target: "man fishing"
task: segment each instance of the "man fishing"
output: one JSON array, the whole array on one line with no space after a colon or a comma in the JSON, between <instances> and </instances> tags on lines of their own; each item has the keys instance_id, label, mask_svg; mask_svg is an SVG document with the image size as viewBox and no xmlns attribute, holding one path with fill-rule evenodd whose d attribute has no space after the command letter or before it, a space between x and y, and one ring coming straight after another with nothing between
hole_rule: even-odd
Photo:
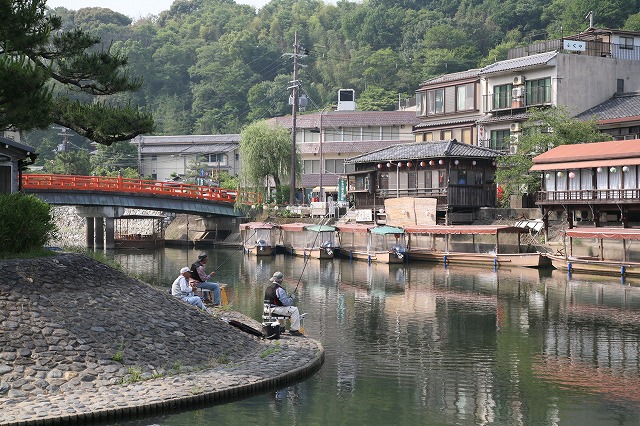
<instances>
[{"instance_id":1,"label":"man fishing","mask_svg":"<svg viewBox=\"0 0 640 426\"><path fill-rule=\"evenodd\" d=\"M289 332L294 336L304 336L300 331L300 316L298 308L293 305L293 297L288 296L287 292L281 286L284 277L283 273L278 271L274 273L269 282L273 283L266 288L264 298L264 303L272 305L271 312L277 315L289 316L291 324Z\"/></svg>"},{"instance_id":2,"label":"man fishing","mask_svg":"<svg viewBox=\"0 0 640 426\"><path fill-rule=\"evenodd\" d=\"M191 265L190 281L197 288L209 290L213 293L213 300L212 302L214 306L219 306L221 303L221 291L218 283L208 281L214 273L206 274L205 267L208 261L208 256L205 252L198 256L198 260Z\"/></svg>"}]
</instances>

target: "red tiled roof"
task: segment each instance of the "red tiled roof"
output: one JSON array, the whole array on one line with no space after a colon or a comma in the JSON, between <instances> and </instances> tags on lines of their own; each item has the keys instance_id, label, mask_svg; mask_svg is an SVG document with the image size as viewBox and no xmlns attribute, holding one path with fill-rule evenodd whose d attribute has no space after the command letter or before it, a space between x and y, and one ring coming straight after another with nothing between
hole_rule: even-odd
<instances>
[{"instance_id":1,"label":"red tiled roof","mask_svg":"<svg viewBox=\"0 0 640 426\"><path fill-rule=\"evenodd\" d=\"M603 160L626 159L640 157L640 139L626 140L579 144L564 145L556 147L548 151L533 158L534 165L538 164L565 163L578 162L594 160Z\"/></svg>"}]
</instances>

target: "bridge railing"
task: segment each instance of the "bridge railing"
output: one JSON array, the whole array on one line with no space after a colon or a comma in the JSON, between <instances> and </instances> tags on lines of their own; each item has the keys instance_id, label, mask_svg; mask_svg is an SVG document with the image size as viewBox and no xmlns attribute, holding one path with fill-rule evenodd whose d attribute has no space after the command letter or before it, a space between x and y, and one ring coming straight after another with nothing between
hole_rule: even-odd
<instances>
[{"instance_id":1,"label":"bridge railing","mask_svg":"<svg viewBox=\"0 0 640 426\"><path fill-rule=\"evenodd\" d=\"M239 191L221 188L173 182L163 182L152 180L137 179L120 177L92 176L62 175L49 174L22 174L22 185L23 189L42 190L72 190L119 192L154 194L209 200L221 202L235 203ZM260 203L259 197L253 193L244 193L243 198L245 204Z\"/></svg>"}]
</instances>

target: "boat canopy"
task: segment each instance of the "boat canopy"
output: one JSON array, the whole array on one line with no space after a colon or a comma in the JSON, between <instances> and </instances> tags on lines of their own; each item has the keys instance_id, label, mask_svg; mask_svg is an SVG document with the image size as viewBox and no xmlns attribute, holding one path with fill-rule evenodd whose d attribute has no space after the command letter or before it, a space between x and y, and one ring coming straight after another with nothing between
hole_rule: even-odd
<instances>
[{"instance_id":1,"label":"boat canopy","mask_svg":"<svg viewBox=\"0 0 640 426\"><path fill-rule=\"evenodd\" d=\"M310 231L317 232L332 232L336 231L337 228L335 226L325 225L310 225L305 227L305 229Z\"/></svg>"},{"instance_id":2,"label":"boat canopy","mask_svg":"<svg viewBox=\"0 0 640 426\"><path fill-rule=\"evenodd\" d=\"M240 224L240 230L253 229L271 229L279 227L277 224L269 222L250 222L246 223Z\"/></svg>"},{"instance_id":3,"label":"boat canopy","mask_svg":"<svg viewBox=\"0 0 640 426\"><path fill-rule=\"evenodd\" d=\"M337 227L339 232L346 233L367 233L374 226L365 224L349 223L351 224L347 224L339 225Z\"/></svg>"},{"instance_id":4,"label":"boat canopy","mask_svg":"<svg viewBox=\"0 0 640 426\"><path fill-rule=\"evenodd\" d=\"M442 225L426 226L417 225L413 226L408 226L404 227L404 232L412 234L436 234L440 235L451 234L466 234L470 235L479 234L491 234L495 235L499 233L529 233L528 229L524 228L506 225L471 225L449 226Z\"/></svg>"},{"instance_id":5,"label":"boat canopy","mask_svg":"<svg viewBox=\"0 0 640 426\"><path fill-rule=\"evenodd\" d=\"M573 238L588 238L605 239L628 240L640 240L640 229L636 228L573 228L566 230L566 235Z\"/></svg>"},{"instance_id":6,"label":"boat canopy","mask_svg":"<svg viewBox=\"0 0 640 426\"><path fill-rule=\"evenodd\" d=\"M297 232L304 231L307 226L311 226L313 224L296 222L295 223L291 223L281 224L280 227L283 231L288 231Z\"/></svg>"},{"instance_id":7,"label":"boat canopy","mask_svg":"<svg viewBox=\"0 0 640 426\"><path fill-rule=\"evenodd\" d=\"M389 226L379 226L371 229L370 232L373 234L385 235L386 234L404 234L405 230L401 228Z\"/></svg>"}]
</instances>

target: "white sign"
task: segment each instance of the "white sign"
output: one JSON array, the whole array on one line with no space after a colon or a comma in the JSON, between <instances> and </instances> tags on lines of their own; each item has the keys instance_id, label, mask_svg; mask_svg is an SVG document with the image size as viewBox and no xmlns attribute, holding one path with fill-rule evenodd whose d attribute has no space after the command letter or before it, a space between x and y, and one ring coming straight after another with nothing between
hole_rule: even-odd
<instances>
[{"instance_id":1,"label":"white sign","mask_svg":"<svg viewBox=\"0 0 640 426\"><path fill-rule=\"evenodd\" d=\"M569 40L564 40L563 47L565 50L576 51L585 51L586 49L586 42L581 41Z\"/></svg>"},{"instance_id":2,"label":"white sign","mask_svg":"<svg viewBox=\"0 0 640 426\"><path fill-rule=\"evenodd\" d=\"M356 222L364 222L364 221L368 222L373 221L373 219L372 210L368 209L360 209L355 211L356 215Z\"/></svg>"}]
</instances>

